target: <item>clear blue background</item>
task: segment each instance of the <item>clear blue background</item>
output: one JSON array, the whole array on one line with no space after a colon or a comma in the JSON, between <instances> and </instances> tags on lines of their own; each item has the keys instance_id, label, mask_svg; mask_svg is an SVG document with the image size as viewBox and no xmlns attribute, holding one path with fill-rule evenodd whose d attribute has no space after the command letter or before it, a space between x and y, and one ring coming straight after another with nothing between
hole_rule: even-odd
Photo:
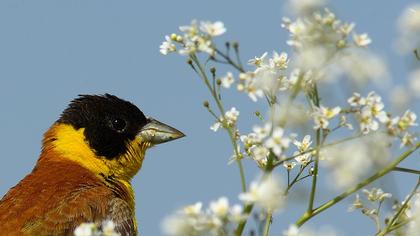
<instances>
[{"instance_id":1,"label":"clear blue background","mask_svg":"<svg viewBox=\"0 0 420 236\"><path fill-rule=\"evenodd\" d=\"M133 180L137 205L136 211L141 235L161 235L160 222L165 215L180 206L201 200L205 203L224 195L236 202L240 188L237 167L226 163L232 152L227 137L222 133L214 133L207 128L214 122L202 107L202 101L209 98L206 90L194 73L185 65L185 57L160 55L158 48L165 35L176 31L179 25L189 24L191 19L214 20L223 20L228 30L221 40L240 40L244 61L265 51L284 50L287 34L280 26L281 18L284 14L283 1L189 1L185 0L173 1L98 1L44 1L2 0L0 4L0 151L0 196L32 170L39 154L42 135L57 118L68 102L78 94L112 93L135 103L147 114L180 129L188 135L184 139L159 146L149 151L142 170ZM357 32L367 31L373 40L372 49L387 58L392 75L399 82L405 78L408 60L397 56L391 47L396 35L396 19L405 6L416 1L361 1L343 1L332 1L331 6L342 19L357 22ZM334 207L311 222L318 224L332 224L348 235L373 235L373 224L355 213L346 213L346 205ZM241 112L241 127L249 127L258 121L251 115L256 106L243 95L230 92L224 97L227 106L237 105ZM276 216L272 235L279 235L283 229L303 212L304 208L297 208L292 213ZM257 175L256 169L251 161L245 161L248 181ZM400 185L403 190L411 187L413 180ZM321 193L318 198L325 200L332 196L327 193Z\"/></svg>"}]
</instances>

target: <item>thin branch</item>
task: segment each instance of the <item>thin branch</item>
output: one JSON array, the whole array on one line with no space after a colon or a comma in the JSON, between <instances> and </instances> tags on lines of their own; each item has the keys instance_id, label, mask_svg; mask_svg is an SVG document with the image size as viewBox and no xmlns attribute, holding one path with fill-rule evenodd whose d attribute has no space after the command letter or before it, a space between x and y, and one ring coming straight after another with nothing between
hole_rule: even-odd
<instances>
[{"instance_id":1,"label":"thin branch","mask_svg":"<svg viewBox=\"0 0 420 236\"><path fill-rule=\"evenodd\" d=\"M403 172L408 173L417 174L415 175L420 175L420 170L416 170L407 168L400 167L397 167L393 168L393 171Z\"/></svg>"},{"instance_id":2,"label":"thin branch","mask_svg":"<svg viewBox=\"0 0 420 236\"><path fill-rule=\"evenodd\" d=\"M329 201L323 204L317 208L311 213L306 212L294 223L298 226L302 225L307 221L316 215L326 210L339 202L344 199L348 196L378 179L385 175L391 171L400 163L404 160L415 151L420 148L420 141L416 145L403 153L383 169L377 172L373 175L357 184L352 188L335 197Z\"/></svg>"}]
</instances>

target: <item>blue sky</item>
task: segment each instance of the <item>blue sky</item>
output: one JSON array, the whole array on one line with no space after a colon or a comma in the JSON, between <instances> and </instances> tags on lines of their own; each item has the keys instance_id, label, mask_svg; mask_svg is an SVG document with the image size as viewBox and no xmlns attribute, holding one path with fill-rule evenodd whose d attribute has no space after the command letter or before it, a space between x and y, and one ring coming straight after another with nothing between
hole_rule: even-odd
<instances>
[{"instance_id":1,"label":"blue sky","mask_svg":"<svg viewBox=\"0 0 420 236\"><path fill-rule=\"evenodd\" d=\"M231 152L226 134L211 132L208 127L214 122L202 106L202 100L210 99L204 86L186 64L185 59L178 56L161 56L158 47L166 34L176 31L178 26L187 24L193 19L222 20L227 28L227 33L220 40L239 40L244 60L271 50L289 50L284 43L288 33L280 28L281 17L287 12L282 8L284 1L191 1L186 0L172 1L105 1L101 0L81 1L48 1L2 0L0 4L0 105L2 112L0 119L0 143L2 164L0 168L0 196L32 170L39 154L42 135L57 118L68 102L79 94L111 93L131 101L139 106L145 113L182 130L188 137L156 147L149 151L142 170L133 180L137 205L136 211L141 235L160 235L160 222L163 217L181 205L202 201L206 203L221 196L228 196L232 202L237 202L237 195L240 191L238 172L235 165L227 165ZM416 1L394 1L345 1L332 1L331 6L342 19L356 22L358 32L368 32L373 40L372 49L385 57L396 83L402 83L409 68L408 58L400 57L393 51L392 44L396 36L396 19L405 6ZM348 235L364 232L372 233L372 226L355 213L349 214L343 204L322 215L312 223L332 224ZM225 97L227 106L238 106L242 117L253 117L239 122L244 128L258 122L251 114L256 106L243 95L230 92ZM273 235L278 235L284 227L295 220L301 212L297 210L293 213L279 215L274 222ZM248 160L245 164L248 181L258 174L253 163Z\"/></svg>"}]
</instances>

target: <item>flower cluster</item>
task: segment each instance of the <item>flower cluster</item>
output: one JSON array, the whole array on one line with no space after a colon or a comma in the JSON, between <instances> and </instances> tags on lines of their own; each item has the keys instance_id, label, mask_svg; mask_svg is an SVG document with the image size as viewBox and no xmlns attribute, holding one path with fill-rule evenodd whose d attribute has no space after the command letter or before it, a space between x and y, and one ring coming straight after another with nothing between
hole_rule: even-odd
<instances>
[{"instance_id":1,"label":"flower cluster","mask_svg":"<svg viewBox=\"0 0 420 236\"><path fill-rule=\"evenodd\" d=\"M203 21L199 23L195 20L189 25L179 27L179 29L184 35L179 35L174 33L169 36L167 35L165 36L165 40L160 46L160 50L161 54L166 55L172 52L177 52L182 55L189 55L196 52L202 52L206 53L210 55L214 55L215 51L212 40L214 37L219 36L225 33L226 29L223 23L219 21L215 22Z\"/></svg>"},{"instance_id":2,"label":"flower cluster","mask_svg":"<svg viewBox=\"0 0 420 236\"><path fill-rule=\"evenodd\" d=\"M113 221L107 220L108 221L103 221L102 224L90 223L83 223L75 229L74 234L76 236L120 236L121 234L115 231L115 225Z\"/></svg>"},{"instance_id":3,"label":"flower cluster","mask_svg":"<svg viewBox=\"0 0 420 236\"><path fill-rule=\"evenodd\" d=\"M242 141L244 148L246 154L252 159L257 162L259 167L266 167L270 152L272 152L277 159L282 159L284 156L284 152L289 146L291 142L291 138L284 134L284 130L280 127L273 127L270 123L266 123L263 127L257 126L253 127L253 132L249 133L250 134L240 136L240 140Z\"/></svg>"},{"instance_id":4,"label":"flower cluster","mask_svg":"<svg viewBox=\"0 0 420 236\"><path fill-rule=\"evenodd\" d=\"M387 77L387 73L386 66L379 57L365 50L372 41L366 33L359 34L354 32L355 23L344 23L336 17L334 13L328 9L322 11L315 11L310 14L299 15L293 22L290 18L283 18L283 22L282 26L289 32L290 38L287 42L294 50L296 54L295 67L300 68L306 76L306 80L329 81L342 75L352 78L355 82L362 83L368 80L383 79ZM321 1L315 5L319 8Z\"/></svg>"},{"instance_id":5,"label":"flower cluster","mask_svg":"<svg viewBox=\"0 0 420 236\"><path fill-rule=\"evenodd\" d=\"M259 57L252 58L247 63L255 67L255 70L242 73L239 74L239 82L237 88L239 91L247 93L250 98L254 101L258 101L256 100L265 96L275 96L278 91L286 90L289 86L289 82L285 74L285 70L289 67L288 66L289 61L287 53L284 52L278 53L274 51L271 58L267 58L267 51Z\"/></svg>"},{"instance_id":6,"label":"flower cluster","mask_svg":"<svg viewBox=\"0 0 420 236\"><path fill-rule=\"evenodd\" d=\"M386 199L391 199L392 195L393 194L384 192L382 189L378 188L372 188L371 190L365 189L361 190L365 196L366 200L368 200L368 203L364 203L360 198L359 194L356 194L355 200L354 201L349 208L349 211L360 210L361 213L374 221L378 231L381 229L380 220L380 212L382 204Z\"/></svg>"},{"instance_id":7,"label":"flower cluster","mask_svg":"<svg viewBox=\"0 0 420 236\"><path fill-rule=\"evenodd\" d=\"M287 42L287 44L300 51L313 48L318 48L320 47L327 48L333 52L338 49L350 46L348 39L354 28L354 23L343 23L338 19L336 17L334 13L328 9L326 9L322 12L316 11L311 15L306 15L302 18L299 18L295 21L291 21L288 17L283 18L283 22L282 26L290 32L290 38ZM361 47L367 46L371 41L366 34L359 35L353 32L353 45Z\"/></svg>"},{"instance_id":8,"label":"flower cluster","mask_svg":"<svg viewBox=\"0 0 420 236\"><path fill-rule=\"evenodd\" d=\"M247 217L243 212L242 207L239 205L230 206L227 198L222 197L217 200L210 203L208 209L204 210L202 208L202 203L198 202L192 205L186 206L181 209L172 215L166 217L162 225L164 233L167 235L177 236L196 235L227 235L230 229L231 223L237 223Z\"/></svg>"},{"instance_id":9,"label":"flower cluster","mask_svg":"<svg viewBox=\"0 0 420 236\"><path fill-rule=\"evenodd\" d=\"M217 121L210 127L210 129L216 132L220 127L224 127L225 128L229 127L233 127L236 125L237 119L239 115L239 111L234 107L233 107L228 111L226 111L224 116L223 117L219 117Z\"/></svg>"},{"instance_id":10,"label":"flower cluster","mask_svg":"<svg viewBox=\"0 0 420 236\"><path fill-rule=\"evenodd\" d=\"M269 235L272 214L283 209L288 195L295 184L303 180L313 178L307 210L283 235L287 236L328 235L335 233L313 231L298 227L322 211L330 207L335 198L317 207L320 181L316 179L321 172L329 175L327 182L339 189L347 188L338 198L349 196L361 186L365 186L392 170L414 173L419 171L403 168L397 168L397 164L419 147L416 135L411 129L416 124L417 116L412 110L407 110L398 116L393 116L385 106L384 99L373 91L361 96L366 91L349 90L345 92L352 95L343 106L337 103L342 99L330 99L337 87L345 89L370 88L371 82L385 83L388 78L387 67L382 59L367 48L373 42L367 33L355 33L355 24L341 21L331 10L324 8L325 0L289 0L289 6L296 15L295 19L283 18L282 27L289 32L288 44L293 52L274 51L270 54L265 52L248 60L248 68L241 63L238 43L225 42L225 50L218 49L212 40L226 31L222 22L193 22L188 26L181 26L182 35L174 34L167 36L160 49L162 54L176 52L189 57L188 63L204 82L219 110L213 111L207 101L204 105L216 121L210 128L214 131L224 128L228 133L234 152L233 158L240 169L242 192L238 195L244 210L239 206L230 207L226 197L211 203L205 211L200 203L185 207L166 219L163 228L167 235L230 235L234 228L242 235L243 226L253 211L259 211L258 223L266 222L258 227L264 236ZM252 132L245 134L239 132L238 123L239 111L234 107L226 111L222 101L221 88L231 89L233 84L253 101L266 100L268 107L267 116L261 114L259 107L255 113L261 123L252 128ZM374 220L378 231L388 233L381 226L379 212L383 202L392 196L380 189L362 190L369 204L362 203L358 194L351 209L360 209L363 214ZM264 173L260 179L251 183L248 189L242 162L245 156L254 161ZM399 140L400 147L412 146L390 163L394 140ZM411 76L411 91L420 91L420 71ZM405 26L418 31L418 16L403 20ZM279 166L287 178L287 186L272 172ZM222 63L231 69L217 76L215 64ZM343 86L335 81L341 77L348 78L351 86ZM358 128L351 134L353 126ZM403 88L398 93L405 93Z\"/></svg>"},{"instance_id":11,"label":"flower cluster","mask_svg":"<svg viewBox=\"0 0 420 236\"><path fill-rule=\"evenodd\" d=\"M382 123L386 123L389 119L387 113L383 110L384 106L383 102L381 97L374 92L370 92L367 97L363 97L358 93L354 93L348 100L349 105L357 109L356 110L357 118L359 122L361 131L363 134L367 134L371 131L376 131L379 127L378 121Z\"/></svg>"},{"instance_id":12,"label":"flower cluster","mask_svg":"<svg viewBox=\"0 0 420 236\"><path fill-rule=\"evenodd\" d=\"M201 202L186 206L166 218L162 224L163 230L166 235L176 236L195 235L229 235L232 230L232 226L239 223L248 217L243 211L242 207L239 205L230 206L227 197L222 197L217 200L210 203L208 208L203 211ZM279 210L283 207L285 201L284 188L277 176L268 175L261 178L261 180L252 182L249 191L244 193L239 194L239 199L246 204L255 204L261 207L264 211L272 213Z\"/></svg>"},{"instance_id":13,"label":"flower cluster","mask_svg":"<svg viewBox=\"0 0 420 236\"><path fill-rule=\"evenodd\" d=\"M284 206L285 202L285 188L279 180L278 176L269 175L263 177L262 180L252 182L249 191L245 193L241 193L239 196L239 199L247 204L255 204L259 206L266 212L270 212L272 213L280 209Z\"/></svg>"},{"instance_id":14,"label":"flower cluster","mask_svg":"<svg viewBox=\"0 0 420 236\"><path fill-rule=\"evenodd\" d=\"M314 107L314 111L312 115L314 119L315 124L314 129L327 129L329 124L329 120L336 116L340 113L341 109L340 107L336 107L332 108L325 107L321 105L320 107Z\"/></svg>"},{"instance_id":15,"label":"flower cluster","mask_svg":"<svg viewBox=\"0 0 420 236\"><path fill-rule=\"evenodd\" d=\"M417 118L416 114L409 110L405 111L402 116L390 117L392 116L383 110L384 106L381 97L374 92L370 92L366 97L362 97L359 93L354 93L348 100L349 105L356 110L353 110L360 125L361 133L366 134L372 131L375 131L379 129L379 123L382 123L385 127L389 135L398 137L401 139L401 143L400 147L409 146L415 142L417 138L414 133L409 132L408 128L419 125L415 122Z\"/></svg>"}]
</instances>

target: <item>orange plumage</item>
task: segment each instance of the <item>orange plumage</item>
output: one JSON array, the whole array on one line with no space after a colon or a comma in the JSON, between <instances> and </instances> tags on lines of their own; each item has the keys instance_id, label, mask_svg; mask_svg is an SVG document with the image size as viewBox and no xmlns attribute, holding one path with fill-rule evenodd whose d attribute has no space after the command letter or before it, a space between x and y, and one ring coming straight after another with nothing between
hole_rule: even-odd
<instances>
[{"instance_id":1,"label":"orange plumage","mask_svg":"<svg viewBox=\"0 0 420 236\"><path fill-rule=\"evenodd\" d=\"M82 223L87 222L99 223L105 220L112 220L116 226L116 231L123 235L137 235L137 231L134 210L134 198L130 180L140 168L147 148L154 144L168 141L184 136L179 131L154 120L143 116L140 110L132 104L111 95L103 96L84 96L74 101L55 124L46 132L40 157L32 172L11 189L0 201L0 230L3 235L73 235L74 229ZM139 112L137 117L130 113L134 111ZM145 119L137 122L136 118ZM113 146L118 142L121 146ZM95 129L95 134L89 133ZM97 132L102 129L104 133ZM124 128L121 122L125 124Z\"/></svg>"}]
</instances>

